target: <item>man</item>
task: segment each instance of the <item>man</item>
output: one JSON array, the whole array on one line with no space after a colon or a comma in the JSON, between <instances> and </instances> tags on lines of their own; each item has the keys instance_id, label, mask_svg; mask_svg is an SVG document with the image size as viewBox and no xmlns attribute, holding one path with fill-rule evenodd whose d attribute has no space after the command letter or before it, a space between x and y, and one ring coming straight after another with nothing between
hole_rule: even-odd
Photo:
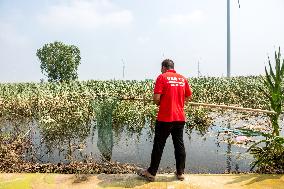
<instances>
[{"instance_id":1,"label":"man","mask_svg":"<svg viewBox=\"0 0 284 189\"><path fill-rule=\"evenodd\" d=\"M161 69L162 74L160 74L156 80L154 91L154 95L153 99L155 104L159 106L159 109L156 122L155 129L155 134L153 147L151 157L151 163L149 168L141 173L142 176L146 178L150 181L154 181L158 169L165 144L168 137L171 133L175 150L176 168L176 175L179 180L184 180L184 176L185 160L186 156L183 139L183 131L185 123L185 119L184 106L185 102L191 99L192 93L191 89L188 83L186 78L179 74L174 70L174 63L171 59L167 59L162 62Z\"/></svg>"}]
</instances>

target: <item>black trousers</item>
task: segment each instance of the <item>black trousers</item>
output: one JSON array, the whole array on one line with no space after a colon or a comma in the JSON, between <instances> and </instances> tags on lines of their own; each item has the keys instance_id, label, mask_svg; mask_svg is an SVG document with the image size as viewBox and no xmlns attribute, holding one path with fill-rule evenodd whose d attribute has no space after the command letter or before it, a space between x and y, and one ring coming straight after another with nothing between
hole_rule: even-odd
<instances>
[{"instance_id":1,"label":"black trousers","mask_svg":"<svg viewBox=\"0 0 284 189\"><path fill-rule=\"evenodd\" d=\"M185 123L186 122L164 122L156 121L155 131L154 142L151 157L151 163L149 169L148 167L148 172L155 176L158 170L164 147L167 139L170 134L172 135L172 138L175 151L176 167L177 174L182 174L184 173L186 156L184 144L183 139L183 131Z\"/></svg>"}]
</instances>

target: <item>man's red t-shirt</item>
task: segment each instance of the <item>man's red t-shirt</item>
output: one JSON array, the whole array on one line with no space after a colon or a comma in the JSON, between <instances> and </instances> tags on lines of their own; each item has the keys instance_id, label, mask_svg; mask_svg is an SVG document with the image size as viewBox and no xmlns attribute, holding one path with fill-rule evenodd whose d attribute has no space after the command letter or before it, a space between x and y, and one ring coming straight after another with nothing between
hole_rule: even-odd
<instances>
[{"instance_id":1,"label":"man's red t-shirt","mask_svg":"<svg viewBox=\"0 0 284 189\"><path fill-rule=\"evenodd\" d=\"M161 94L159 111L158 113L157 120L160 121L166 122L181 121L185 121L185 117L184 108L185 97L191 96L192 92L191 87L190 87L186 78L179 74L177 74L175 70L171 69L164 73L159 75L156 81L154 90L154 94Z\"/></svg>"}]
</instances>

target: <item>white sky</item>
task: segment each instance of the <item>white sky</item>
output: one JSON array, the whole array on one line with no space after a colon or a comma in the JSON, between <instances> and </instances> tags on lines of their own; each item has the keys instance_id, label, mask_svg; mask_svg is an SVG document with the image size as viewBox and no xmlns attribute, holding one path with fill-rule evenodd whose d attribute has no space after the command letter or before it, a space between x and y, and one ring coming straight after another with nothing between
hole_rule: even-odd
<instances>
[{"instance_id":1,"label":"white sky","mask_svg":"<svg viewBox=\"0 0 284 189\"><path fill-rule=\"evenodd\" d=\"M0 0L0 82L20 82L33 81L37 82L42 78L46 79L40 70L40 63L36 56L36 50L46 44L57 40L80 47L82 60L78 72L80 80L94 79L98 80L117 79L122 79L122 58L126 64L125 79L134 79L138 80L155 79L160 72L160 63L165 58L172 58L176 64L176 71L188 77L197 76L197 65L199 60L201 74L205 76L226 76L226 0L39 0ZM241 6L239 10L237 0L231 0L232 61L231 72L232 76L243 75L258 75L264 73L264 67L267 63L267 55L274 57L274 52L280 46L284 47L284 0L240 0Z\"/></svg>"}]
</instances>

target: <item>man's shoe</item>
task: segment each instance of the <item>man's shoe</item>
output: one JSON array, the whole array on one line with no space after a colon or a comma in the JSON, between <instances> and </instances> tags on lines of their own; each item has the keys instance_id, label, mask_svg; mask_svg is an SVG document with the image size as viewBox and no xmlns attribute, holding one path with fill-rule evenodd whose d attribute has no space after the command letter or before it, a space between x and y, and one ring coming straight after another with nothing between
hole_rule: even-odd
<instances>
[{"instance_id":1,"label":"man's shoe","mask_svg":"<svg viewBox=\"0 0 284 189\"><path fill-rule=\"evenodd\" d=\"M149 174L148 170L144 170L140 172L139 175L147 179L148 181L153 182L155 181L155 176L153 176L150 172Z\"/></svg>"},{"instance_id":2,"label":"man's shoe","mask_svg":"<svg viewBox=\"0 0 284 189\"><path fill-rule=\"evenodd\" d=\"M178 180L183 181L185 178L183 174L179 174L175 173L176 176Z\"/></svg>"}]
</instances>

